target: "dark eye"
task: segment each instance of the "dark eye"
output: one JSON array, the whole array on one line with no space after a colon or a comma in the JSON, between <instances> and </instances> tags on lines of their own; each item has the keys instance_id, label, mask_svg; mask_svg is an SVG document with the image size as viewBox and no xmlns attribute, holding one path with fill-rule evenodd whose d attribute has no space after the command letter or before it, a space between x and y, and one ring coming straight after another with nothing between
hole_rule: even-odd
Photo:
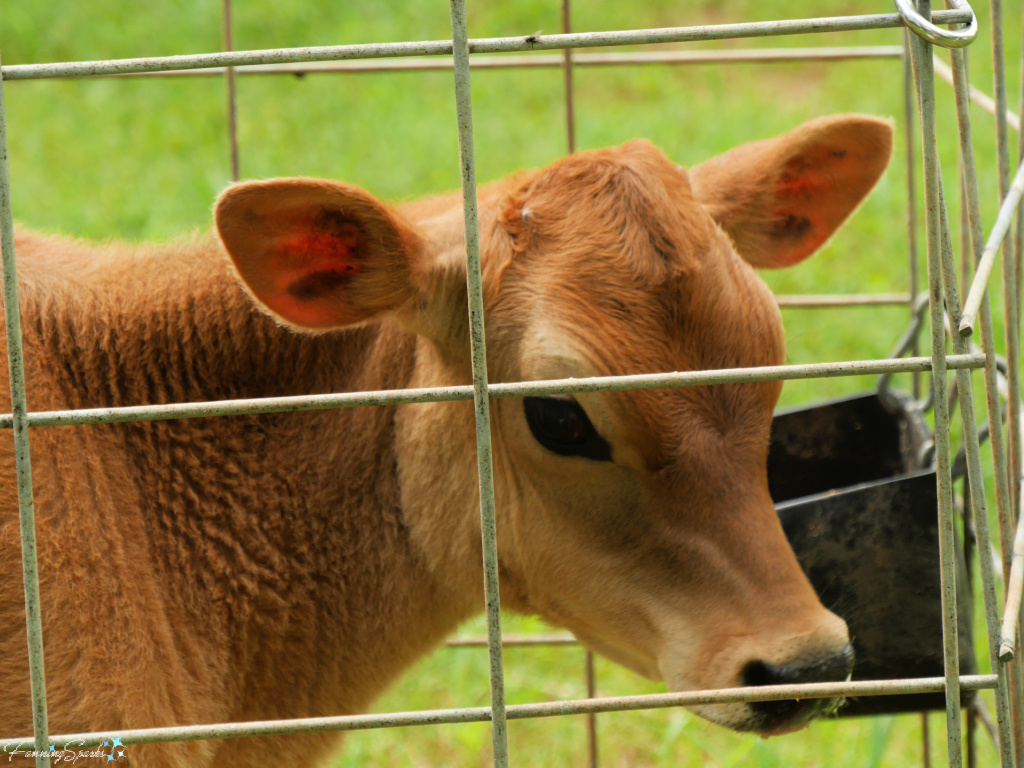
<instances>
[{"instance_id":1,"label":"dark eye","mask_svg":"<svg viewBox=\"0 0 1024 768\"><path fill-rule=\"evenodd\" d=\"M581 407L575 400L546 397L526 397L524 401L525 415L532 434L542 446L559 455L583 457L601 461L611 461L611 449L597 432Z\"/></svg>"}]
</instances>

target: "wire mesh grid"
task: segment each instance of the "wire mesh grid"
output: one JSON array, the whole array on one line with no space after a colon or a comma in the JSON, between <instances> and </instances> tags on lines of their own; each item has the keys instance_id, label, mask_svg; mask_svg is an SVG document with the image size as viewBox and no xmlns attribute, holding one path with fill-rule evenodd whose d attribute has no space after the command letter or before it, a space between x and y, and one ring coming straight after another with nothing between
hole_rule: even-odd
<instances>
[{"instance_id":1,"label":"wire mesh grid","mask_svg":"<svg viewBox=\"0 0 1024 768\"><path fill-rule=\"evenodd\" d=\"M0 226L2 230L4 292L13 413L0 417L0 427L12 429L15 440L37 766L49 765L47 723L29 438L30 427L104 423L471 399L475 406L491 692L490 707L144 729L119 734L124 744L463 722L492 722L495 766L509 765L506 720L710 703L945 691L949 766L961 765L961 691L994 689L1001 766L1018 765L1024 751L1019 673L1011 666L1016 650L1024 556L1024 525L1016 523L1022 493L1017 295L1021 256L1020 198L1024 192L1024 163L1011 186L1000 2L991 3L995 94L990 106L996 117L1002 208L986 244L982 229L967 102L984 99L967 86L965 56L958 48L969 43L973 12L964 0L955 0L953 10L931 12L929 2L896 1L899 13L710 26L573 34L569 29L569 2L563 0L563 34L468 40L464 0L451 0L452 40L233 52L229 0L224 0L224 53L142 59L2 67L0 79ZM2 84L9 80L126 75L216 74L227 78L232 174L238 177L234 79L237 72L373 71L398 68L453 68L464 205L473 368L473 386L51 412L29 412L26 406ZM551 381L488 385L484 337L470 79L471 53L482 67L559 66L566 72L567 144L574 149L572 70L574 66L743 60L767 61L874 57L904 60L909 94L916 97L922 137L932 346L928 357ZM728 382L785 380L899 372L930 372L935 395L945 678L770 686L506 706L504 692L489 406L492 398L561 393L708 385ZM978 534L985 614L994 674L962 676L959 672L956 593L953 587L953 504L950 459L947 371L954 371L965 438L971 505ZM954 47L951 68L938 72L952 82L956 97L969 248L978 272L962 313L935 137L933 43ZM666 54L574 54L578 48L745 38L893 28L912 26L904 51L893 47L791 50L786 52L674 52ZM983 368L993 452L1003 574L1008 574L1004 614L1000 616L970 373ZM986 284L996 256L1016 215L1016 246L1003 258L1010 412L1005 439L1000 422L996 351ZM779 297L783 306L912 303L917 277L913 273L908 294ZM560 50L557 56L487 58L487 54ZM967 344L976 318L980 321L982 352L973 352ZM112 734L61 735L91 747ZM947 354L946 312L951 318L953 354ZM4 748L21 740L1 735ZM451 57L413 61L414 56Z\"/></svg>"}]
</instances>

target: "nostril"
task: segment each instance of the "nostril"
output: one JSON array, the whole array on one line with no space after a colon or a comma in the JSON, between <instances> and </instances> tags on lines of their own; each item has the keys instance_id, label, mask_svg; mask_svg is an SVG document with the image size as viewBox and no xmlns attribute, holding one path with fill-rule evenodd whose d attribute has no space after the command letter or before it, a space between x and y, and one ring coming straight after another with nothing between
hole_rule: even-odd
<instances>
[{"instance_id":1,"label":"nostril","mask_svg":"<svg viewBox=\"0 0 1024 768\"><path fill-rule=\"evenodd\" d=\"M747 664L744 668L742 674L743 685L749 687L775 684L773 680L773 667L759 661L755 661Z\"/></svg>"}]
</instances>

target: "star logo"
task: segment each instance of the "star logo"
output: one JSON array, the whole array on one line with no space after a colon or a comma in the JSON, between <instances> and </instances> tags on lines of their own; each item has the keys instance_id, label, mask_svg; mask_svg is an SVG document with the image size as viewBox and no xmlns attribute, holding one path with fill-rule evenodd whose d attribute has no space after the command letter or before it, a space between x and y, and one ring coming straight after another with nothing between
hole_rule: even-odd
<instances>
[{"instance_id":1,"label":"star logo","mask_svg":"<svg viewBox=\"0 0 1024 768\"><path fill-rule=\"evenodd\" d=\"M120 736L117 736L102 742L103 747L111 746L111 750L110 754L106 755L106 761L107 763L119 760L120 759L125 756L124 746Z\"/></svg>"}]
</instances>

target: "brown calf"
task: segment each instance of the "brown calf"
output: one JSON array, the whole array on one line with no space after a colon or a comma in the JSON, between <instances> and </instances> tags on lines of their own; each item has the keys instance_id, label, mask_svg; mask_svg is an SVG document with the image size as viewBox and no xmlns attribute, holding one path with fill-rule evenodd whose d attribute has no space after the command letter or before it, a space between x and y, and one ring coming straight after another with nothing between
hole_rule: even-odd
<instances>
[{"instance_id":1,"label":"brown calf","mask_svg":"<svg viewBox=\"0 0 1024 768\"><path fill-rule=\"evenodd\" d=\"M472 406L464 402L34 430L32 436L50 725L53 733L355 713L483 603ZM218 234L159 246L94 245L22 232L18 237L30 409L42 410L460 384L470 381L461 203L456 195L390 208L359 188L327 181L289 179L233 185L217 202ZM846 678L852 662L846 626L819 603L786 543L766 487L769 422L781 385L764 383L494 401L493 434L503 603L568 628L594 649L677 690ZM496 382L778 364L784 361L782 325L775 301L751 267L795 264L822 244L866 195L888 162L892 129L880 119L844 115L813 121L778 139L739 148L686 173L646 141L578 155L480 189L482 247L491 378ZM0 737L28 735L31 725L12 449L0 440ZM150 767L310 766L337 741L330 735L130 747L131 764ZM818 713L817 705L785 703L699 707L702 715L733 728L772 734L799 725Z\"/></svg>"}]
</instances>

